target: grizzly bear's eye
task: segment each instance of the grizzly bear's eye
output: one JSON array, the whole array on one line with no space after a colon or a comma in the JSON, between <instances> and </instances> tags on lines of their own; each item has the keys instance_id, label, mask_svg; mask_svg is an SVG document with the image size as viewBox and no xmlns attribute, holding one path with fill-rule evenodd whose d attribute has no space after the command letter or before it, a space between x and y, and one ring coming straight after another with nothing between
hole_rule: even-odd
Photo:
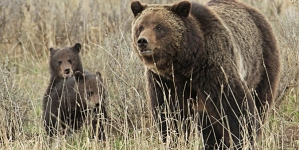
<instances>
[{"instance_id":1,"label":"grizzly bear's eye","mask_svg":"<svg viewBox=\"0 0 299 150\"><path fill-rule=\"evenodd\" d=\"M67 61L71 64L72 64L72 60L70 59Z\"/></svg>"},{"instance_id":2,"label":"grizzly bear's eye","mask_svg":"<svg viewBox=\"0 0 299 150\"><path fill-rule=\"evenodd\" d=\"M140 26L138 29L139 33L140 32L145 28L142 26Z\"/></svg>"},{"instance_id":3,"label":"grizzly bear's eye","mask_svg":"<svg viewBox=\"0 0 299 150\"><path fill-rule=\"evenodd\" d=\"M58 64L61 65L62 63L62 61L58 61Z\"/></svg>"},{"instance_id":4,"label":"grizzly bear's eye","mask_svg":"<svg viewBox=\"0 0 299 150\"><path fill-rule=\"evenodd\" d=\"M159 32L161 32L163 30L163 26L162 25L158 25L153 29Z\"/></svg>"}]
</instances>

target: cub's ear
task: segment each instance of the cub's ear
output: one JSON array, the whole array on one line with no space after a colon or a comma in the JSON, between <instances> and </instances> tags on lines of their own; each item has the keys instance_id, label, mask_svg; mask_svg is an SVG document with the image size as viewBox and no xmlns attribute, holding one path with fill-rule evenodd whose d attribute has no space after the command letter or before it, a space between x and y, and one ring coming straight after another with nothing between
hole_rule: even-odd
<instances>
[{"instance_id":1,"label":"cub's ear","mask_svg":"<svg viewBox=\"0 0 299 150\"><path fill-rule=\"evenodd\" d=\"M173 5L171 9L174 13L182 17L188 17L191 7L191 3L188 1L182 1L178 3Z\"/></svg>"},{"instance_id":2,"label":"cub's ear","mask_svg":"<svg viewBox=\"0 0 299 150\"><path fill-rule=\"evenodd\" d=\"M76 43L73 47L72 50L77 53L79 53L81 49L81 44L80 43Z\"/></svg>"},{"instance_id":3,"label":"cub's ear","mask_svg":"<svg viewBox=\"0 0 299 150\"><path fill-rule=\"evenodd\" d=\"M98 70L96 73L96 74L98 78L98 82L99 80L102 85L103 83L103 79L101 74Z\"/></svg>"},{"instance_id":4,"label":"cub's ear","mask_svg":"<svg viewBox=\"0 0 299 150\"><path fill-rule=\"evenodd\" d=\"M96 73L97 76L101 78L101 74L98 70Z\"/></svg>"},{"instance_id":5,"label":"cub's ear","mask_svg":"<svg viewBox=\"0 0 299 150\"><path fill-rule=\"evenodd\" d=\"M55 49L51 47L49 50L50 50L50 56L53 56L56 51Z\"/></svg>"},{"instance_id":6,"label":"cub's ear","mask_svg":"<svg viewBox=\"0 0 299 150\"><path fill-rule=\"evenodd\" d=\"M76 80L77 81L83 79L84 77L83 73L80 71L76 71L74 75Z\"/></svg>"},{"instance_id":7,"label":"cub's ear","mask_svg":"<svg viewBox=\"0 0 299 150\"><path fill-rule=\"evenodd\" d=\"M138 1L133 1L131 4L131 9L135 17L139 14L138 13L142 12L145 8L146 6L147 5L143 5Z\"/></svg>"}]
</instances>

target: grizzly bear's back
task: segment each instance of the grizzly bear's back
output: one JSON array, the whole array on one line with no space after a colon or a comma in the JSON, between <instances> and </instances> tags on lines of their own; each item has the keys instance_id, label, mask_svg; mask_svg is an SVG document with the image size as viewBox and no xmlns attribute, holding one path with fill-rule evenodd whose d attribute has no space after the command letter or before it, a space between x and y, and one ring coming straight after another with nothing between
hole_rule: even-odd
<instances>
[{"instance_id":1,"label":"grizzly bear's back","mask_svg":"<svg viewBox=\"0 0 299 150\"><path fill-rule=\"evenodd\" d=\"M197 3L192 3L192 7L191 14L200 22L204 37L206 49L215 54L214 56L220 58L211 58L215 61L226 62L219 65L224 68L224 74L228 74L228 76L232 76L229 74L238 74L241 80L245 81L249 88L256 88L261 79L264 72L262 67L263 47L263 39L261 31L255 23L254 19L249 12L246 11L246 9L240 9L240 7L245 7L240 4L234 2L218 1L210 1L206 7ZM214 22L206 19L218 20ZM220 50L219 47L224 47Z\"/></svg>"},{"instance_id":2,"label":"grizzly bear's back","mask_svg":"<svg viewBox=\"0 0 299 150\"><path fill-rule=\"evenodd\" d=\"M256 105L259 110L262 105L263 107L267 101L270 107L271 107L275 98L279 80L280 64L279 49L278 51L277 41L273 31L271 25L261 13L255 9L245 4L235 1L212 0L212 1L208 3L209 8L216 12L223 22L224 25L227 26L229 31L230 31L235 44L234 52L234 56L241 79L243 78L249 89L253 89L257 91L258 97L259 100L256 101Z\"/></svg>"},{"instance_id":3,"label":"grizzly bear's back","mask_svg":"<svg viewBox=\"0 0 299 150\"><path fill-rule=\"evenodd\" d=\"M256 24L251 14L245 9L241 9L243 4L233 3L216 3L210 2L209 7L216 12L223 22L223 23L231 33L231 39L233 40L234 46L233 56L235 61L235 65L237 65L238 71L241 78L245 81L249 88L256 88L257 84L260 82L262 74L264 74L264 69L262 68L263 50L264 50L263 45L263 39L262 34L260 30Z\"/></svg>"}]
</instances>

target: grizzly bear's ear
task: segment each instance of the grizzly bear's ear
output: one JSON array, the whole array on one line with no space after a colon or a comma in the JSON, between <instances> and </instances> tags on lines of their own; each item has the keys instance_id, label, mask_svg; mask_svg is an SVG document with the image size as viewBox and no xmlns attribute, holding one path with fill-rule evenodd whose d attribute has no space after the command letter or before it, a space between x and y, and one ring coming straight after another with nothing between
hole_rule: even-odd
<instances>
[{"instance_id":1,"label":"grizzly bear's ear","mask_svg":"<svg viewBox=\"0 0 299 150\"><path fill-rule=\"evenodd\" d=\"M139 14L138 13L142 12L145 8L146 6L147 5L143 5L138 1L133 1L131 4L131 9L135 17Z\"/></svg>"},{"instance_id":2,"label":"grizzly bear's ear","mask_svg":"<svg viewBox=\"0 0 299 150\"><path fill-rule=\"evenodd\" d=\"M76 71L74 75L76 80L77 81L84 78L84 76L82 72L80 71Z\"/></svg>"},{"instance_id":3,"label":"grizzly bear's ear","mask_svg":"<svg viewBox=\"0 0 299 150\"><path fill-rule=\"evenodd\" d=\"M81 49L81 44L80 43L76 43L73 47L74 48L72 48L74 52L79 53Z\"/></svg>"},{"instance_id":4,"label":"grizzly bear's ear","mask_svg":"<svg viewBox=\"0 0 299 150\"><path fill-rule=\"evenodd\" d=\"M188 1L182 1L178 3L173 5L171 9L173 12L180 16L184 17L188 17L191 7L191 3Z\"/></svg>"},{"instance_id":5,"label":"grizzly bear's ear","mask_svg":"<svg viewBox=\"0 0 299 150\"><path fill-rule=\"evenodd\" d=\"M101 78L101 73L97 71L96 74L97 76Z\"/></svg>"},{"instance_id":6,"label":"grizzly bear's ear","mask_svg":"<svg viewBox=\"0 0 299 150\"><path fill-rule=\"evenodd\" d=\"M49 50L50 50L50 56L53 56L56 51L55 49L51 47Z\"/></svg>"}]
</instances>

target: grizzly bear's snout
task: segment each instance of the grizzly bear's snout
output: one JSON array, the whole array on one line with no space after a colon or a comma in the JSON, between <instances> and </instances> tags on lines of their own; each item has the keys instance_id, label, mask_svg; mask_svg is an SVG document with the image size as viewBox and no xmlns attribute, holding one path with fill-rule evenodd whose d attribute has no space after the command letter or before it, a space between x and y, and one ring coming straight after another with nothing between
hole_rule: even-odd
<instances>
[{"instance_id":1,"label":"grizzly bear's snout","mask_svg":"<svg viewBox=\"0 0 299 150\"><path fill-rule=\"evenodd\" d=\"M98 102L96 105L95 103L95 108L99 108L100 104Z\"/></svg>"},{"instance_id":2,"label":"grizzly bear's snout","mask_svg":"<svg viewBox=\"0 0 299 150\"><path fill-rule=\"evenodd\" d=\"M73 76L73 69L70 67L72 67L71 64L63 64L60 66L60 70L61 74L60 72L62 78L68 78Z\"/></svg>"},{"instance_id":3,"label":"grizzly bear's snout","mask_svg":"<svg viewBox=\"0 0 299 150\"><path fill-rule=\"evenodd\" d=\"M139 48L146 48L146 47L148 44L147 40L144 38L139 38L137 42Z\"/></svg>"},{"instance_id":4,"label":"grizzly bear's snout","mask_svg":"<svg viewBox=\"0 0 299 150\"><path fill-rule=\"evenodd\" d=\"M143 38L140 38L137 40L137 44L139 49L139 54L142 55L148 55L152 54L152 50L148 47L148 43L149 44L147 39L142 37Z\"/></svg>"},{"instance_id":5,"label":"grizzly bear's snout","mask_svg":"<svg viewBox=\"0 0 299 150\"><path fill-rule=\"evenodd\" d=\"M65 71L64 72L63 77L67 78L72 76L73 74L71 70L72 69L67 68L63 70Z\"/></svg>"},{"instance_id":6,"label":"grizzly bear's snout","mask_svg":"<svg viewBox=\"0 0 299 150\"><path fill-rule=\"evenodd\" d=\"M101 111L101 100L104 98L100 96L103 94L101 92L97 93L92 92L88 92L87 100L86 103L87 105L86 110L92 112L94 114L98 115ZM99 88L98 90L100 90Z\"/></svg>"},{"instance_id":7,"label":"grizzly bear's snout","mask_svg":"<svg viewBox=\"0 0 299 150\"><path fill-rule=\"evenodd\" d=\"M95 107L93 109L93 113L95 114L99 114L100 112L100 103L95 104Z\"/></svg>"},{"instance_id":8,"label":"grizzly bear's snout","mask_svg":"<svg viewBox=\"0 0 299 150\"><path fill-rule=\"evenodd\" d=\"M68 68L64 70L64 74L69 74L70 73L70 69Z\"/></svg>"},{"instance_id":9,"label":"grizzly bear's snout","mask_svg":"<svg viewBox=\"0 0 299 150\"><path fill-rule=\"evenodd\" d=\"M99 100L100 102L99 95L96 95L88 99L88 101L86 101L87 106L89 109L98 108L100 105Z\"/></svg>"}]
</instances>

